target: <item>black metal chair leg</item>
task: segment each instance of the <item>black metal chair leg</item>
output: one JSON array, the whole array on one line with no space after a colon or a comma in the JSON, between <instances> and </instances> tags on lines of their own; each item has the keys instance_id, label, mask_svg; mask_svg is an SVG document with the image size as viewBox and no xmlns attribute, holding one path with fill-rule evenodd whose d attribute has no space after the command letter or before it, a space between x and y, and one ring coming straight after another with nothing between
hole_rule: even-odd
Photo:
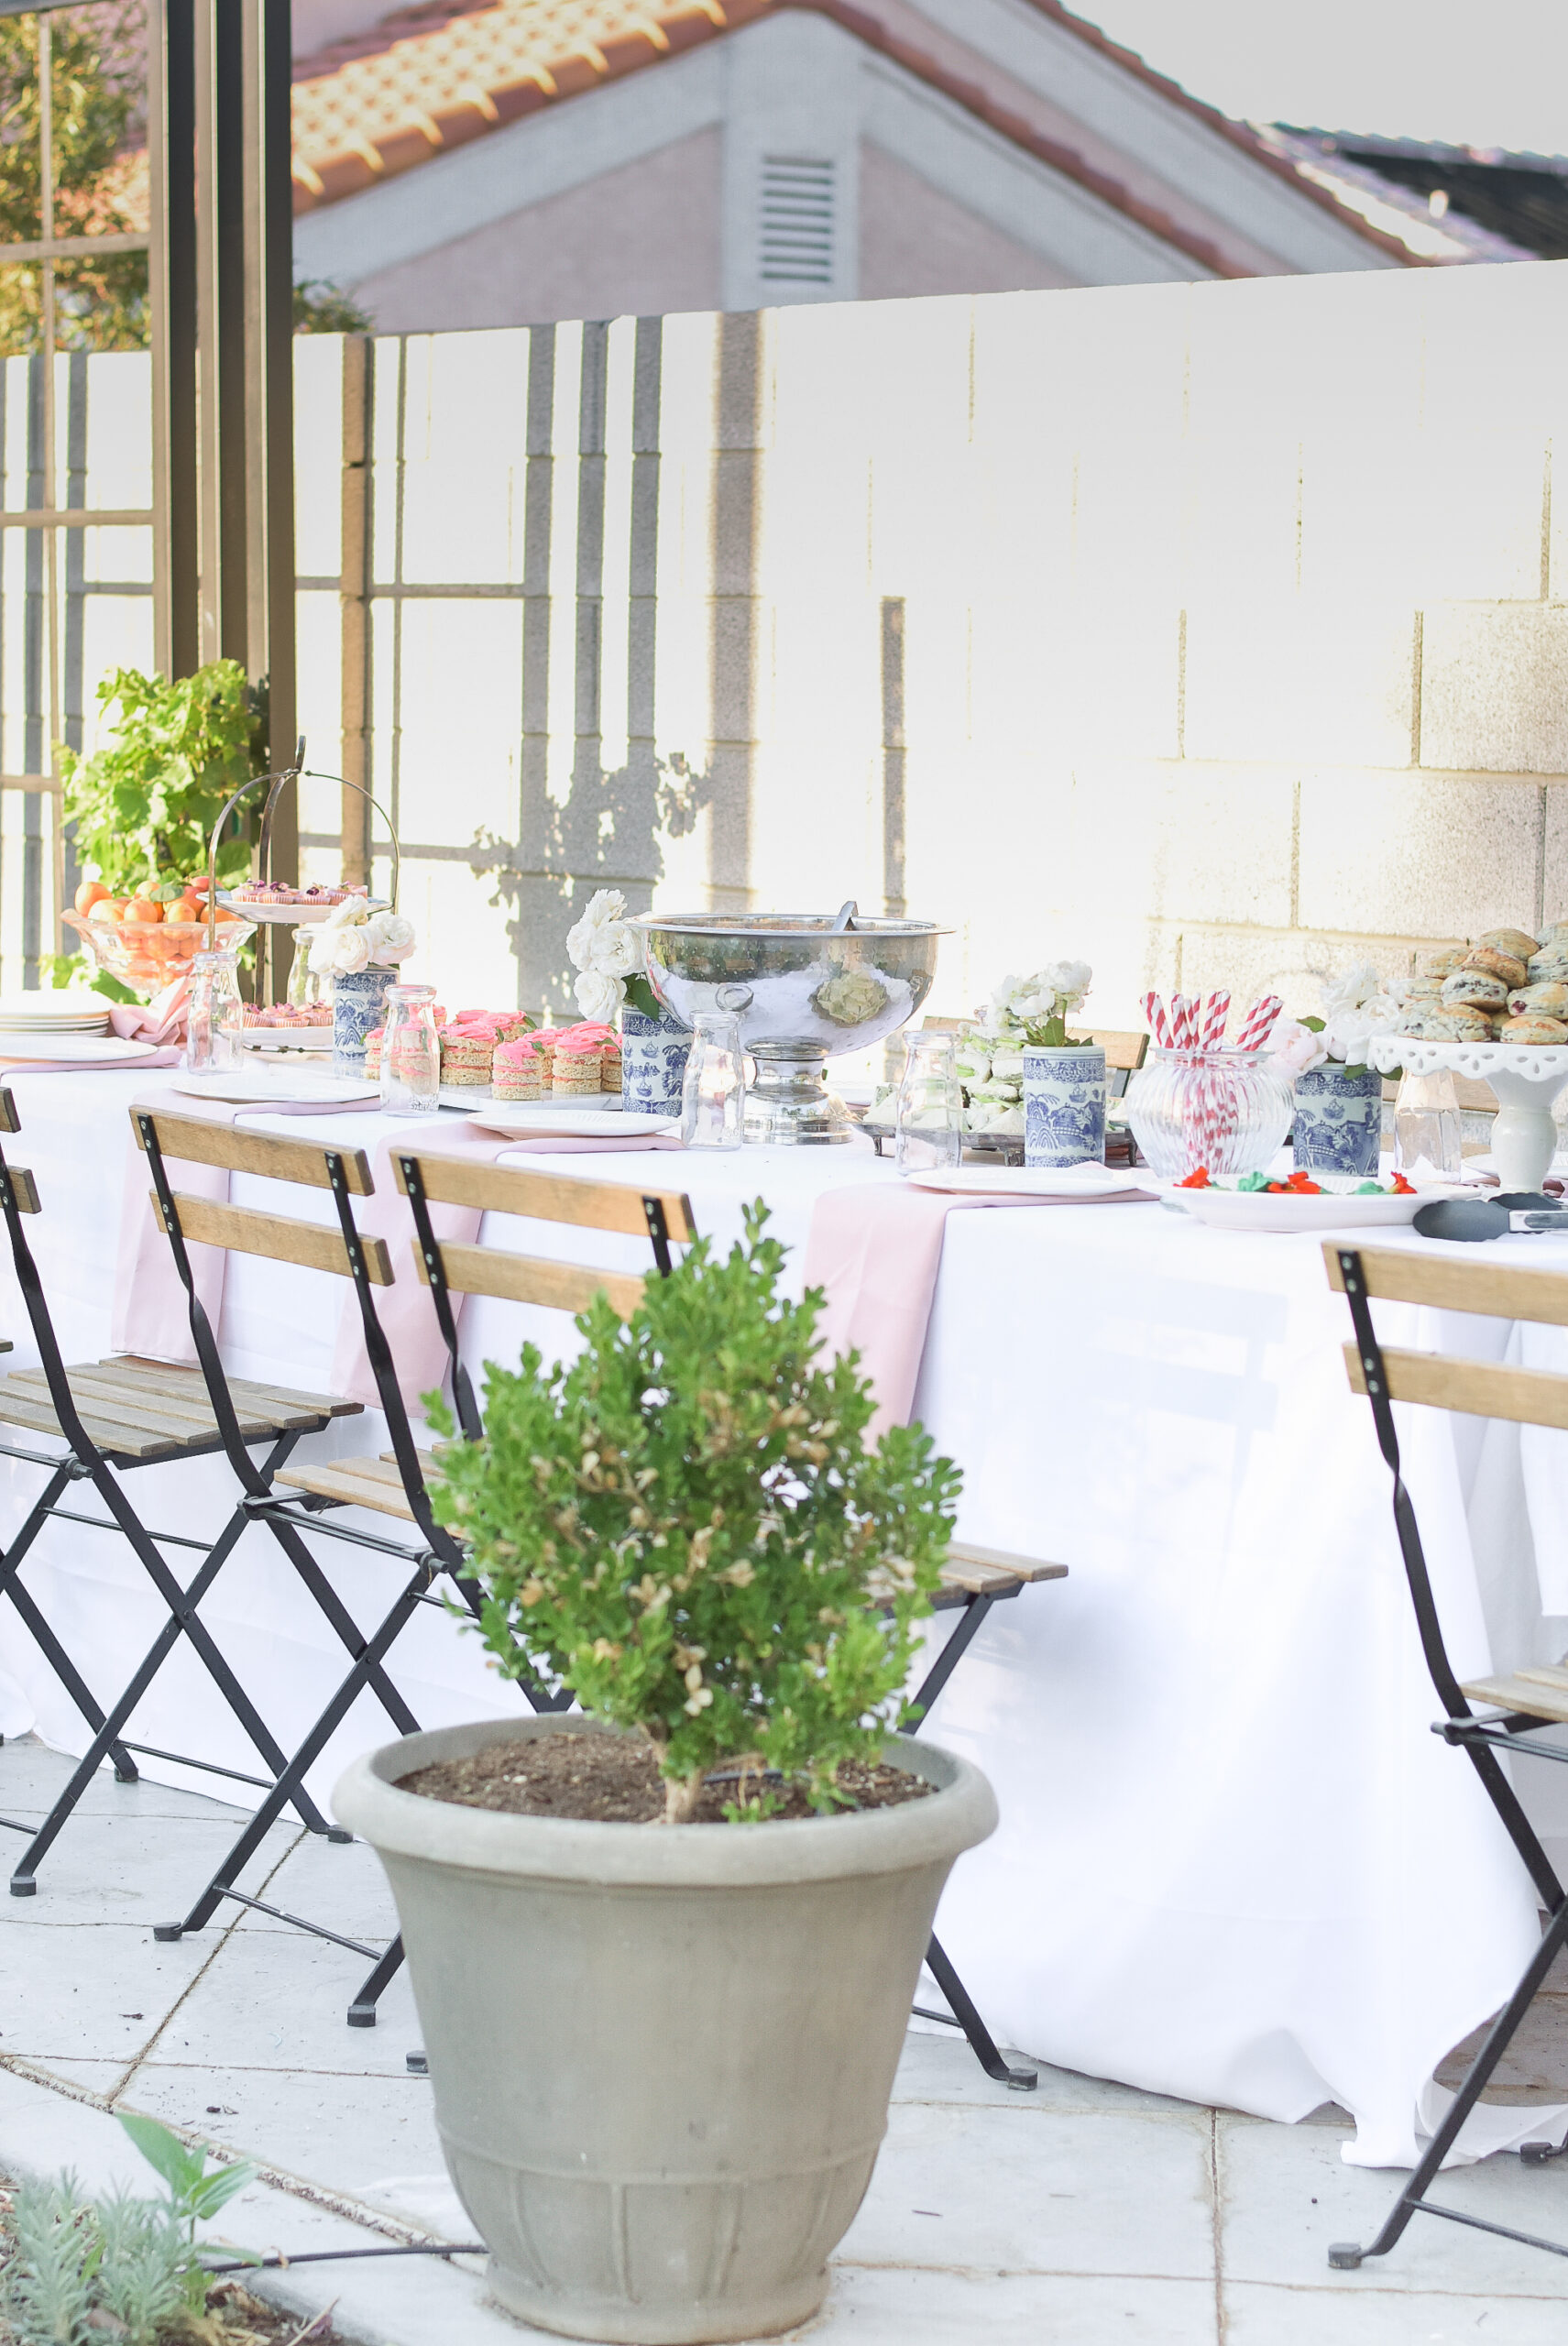
<instances>
[{"instance_id":1,"label":"black metal chair leg","mask_svg":"<svg viewBox=\"0 0 1568 2346\"><path fill-rule=\"evenodd\" d=\"M1423 2209L1424 2196L1538 1992L1559 1952L1568 1941L1568 1902L1566 1899L1559 1907L1512 1999L1497 2019L1471 2065L1449 2110L1374 2242L1364 2249L1359 2243L1339 2242L1330 2246L1327 2260L1334 2269L1355 2269L1368 2257L1384 2255L1398 2242L1412 2214ZM1425 2212L1447 2212L1427 2208Z\"/></svg>"},{"instance_id":2,"label":"black metal chair leg","mask_svg":"<svg viewBox=\"0 0 1568 2346\"><path fill-rule=\"evenodd\" d=\"M69 1458L56 1469L8 1550L0 1555L0 1597L8 1597L55 1676L90 1728L97 1730L104 1721L103 1711L20 1579L20 1569L57 1500L73 1478L76 1463ZM111 1745L116 1780L129 1783L139 1780L136 1762L122 1744Z\"/></svg>"},{"instance_id":3,"label":"black metal chair leg","mask_svg":"<svg viewBox=\"0 0 1568 2346\"><path fill-rule=\"evenodd\" d=\"M1020 2092L1036 2089L1039 2073L1034 2068L1014 2068L1005 2062L946 1953L933 1935L927 1951L926 1961L942 1994L946 1997L956 2020L983 2069L994 2080ZM942 2018L942 2014L921 2016Z\"/></svg>"},{"instance_id":4,"label":"black metal chair leg","mask_svg":"<svg viewBox=\"0 0 1568 2346\"><path fill-rule=\"evenodd\" d=\"M405 1957L400 1933L390 1944L364 1981L348 2009L347 2023L350 2027L371 2028L377 2022L377 2007L380 1996L400 1968Z\"/></svg>"},{"instance_id":5,"label":"black metal chair leg","mask_svg":"<svg viewBox=\"0 0 1568 2346\"><path fill-rule=\"evenodd\" d=\"M181 1923L154 1926L154 1940L169 1942L206 1925L237 1874L248 1861L286 1804L297 1801L299 1785L410 1619L432 1577L433 1559L420 1565L294 1755L279 1771L276 1781Z\"/></svg>"}]
</instances>

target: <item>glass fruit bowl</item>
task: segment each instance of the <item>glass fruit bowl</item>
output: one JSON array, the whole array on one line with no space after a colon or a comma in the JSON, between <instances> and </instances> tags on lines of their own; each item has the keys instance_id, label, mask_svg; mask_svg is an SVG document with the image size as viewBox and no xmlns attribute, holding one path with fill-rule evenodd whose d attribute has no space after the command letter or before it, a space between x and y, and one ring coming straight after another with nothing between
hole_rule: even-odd
<instances>
[{"instance_id":1,"label":"glass fruit bowl","mask_svg":"<svg viewBox=\"0 0 1568 2346\"><path fill-rule=\"evenodd\" d=\"M95 921L70 911L62 915L64 924L80 937L97 967L127 986L153 993L190 972L194 955L207 945L207 920L181 922ZM215 925L216 940L224 948L236 949L255 933L255 924L220 915Z\"/></svg>"}]
</instances>

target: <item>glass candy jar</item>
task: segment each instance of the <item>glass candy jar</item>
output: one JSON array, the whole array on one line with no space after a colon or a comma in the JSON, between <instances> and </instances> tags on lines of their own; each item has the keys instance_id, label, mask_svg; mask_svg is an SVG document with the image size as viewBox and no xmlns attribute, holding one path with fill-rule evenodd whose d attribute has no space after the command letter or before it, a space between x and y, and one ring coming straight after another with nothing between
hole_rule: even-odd
<instances>
[{"instance_id":1,"label":"glass candy jar","mask_svg":"<svg viewBox=\"0 0 1568 2346\"><path fill-rule=\"evenodd\" d=\"M435 989L432 984L394 984L387 990L385 1025L380 1060L380 1095L383 1110L391 1114L433 1114L439 1103L440 1043L433 1008Z\"/></svg>"},{"instance_id":2,"label":"glass candy jar","mask_svg":"<svg viewBox=\"0 0 1568 2346\"><path fill-rule=\"evenodd\" d=\"M231 949L214 948L196 952L192 962L184 1066L189 1072L206 1073L230 1069L237 1064L244 1010L238 985L237 953Z\"/></svg>"},{"instance_id":3,"label":"glass candy jar","mask_svg":"<svg viewBox=\"0 0 1568 2346\"><path fill-rule=\"evenodd\" d=\"M1292 1121L1293 1091L1290 1075L1264 1052L1226 1049L1206 1052L1150 1047L1144 1068L1134 1075L1126 1095L1126 1117L1139 1148L1157 1179L1178 1181L1202 1167L1212 1176L1231 1176L1266 1168L1283 1144Z\"/></svg>"}]
</instances>

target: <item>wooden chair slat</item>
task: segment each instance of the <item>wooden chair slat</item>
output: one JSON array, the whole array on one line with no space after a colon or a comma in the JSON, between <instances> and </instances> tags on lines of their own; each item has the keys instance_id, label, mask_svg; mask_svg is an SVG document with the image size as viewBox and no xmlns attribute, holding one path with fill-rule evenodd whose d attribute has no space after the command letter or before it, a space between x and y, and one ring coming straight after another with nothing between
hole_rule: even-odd
<instances>
[{"instance_id":1,"label":"wooden chair slat","mask_svg":"<svg viewBox=\"0 0 1568 2346\"><path fill-rule=\"evenodd\" d=\"M999 1572L1008 1578L1029 1584L1068 1577L1069 1568L1063 1564L1035 1560L962 1540L951 1540L946 1551L950 1565L969 1565Z\"/></svg>"},{"instance_id":2,"label":"wooden chair slat","mask_svg":"<svg viewBox=\"0 0 1568 2346\"><path fill-rule=\"evenodd\" d=\"M18 1211L27 1214L38 1214L41 1211L38 1190L32 1172L23 1168L9 1165L8 1169Z\"/></svg>"},{"instance_id":3,"label":"wooden chair slat","mask_svg":"<svg viewBox=\"0 0 1568 2346\"><path fill-rule=\"evenodd\" d=\"M1384 1347L1383 1356L1391 1398L1468 1414L1568 1431L1568 1374L1530 1370L1447 1355ZM1358 1350L1353 1342L1343 1346L1352 1388L1365 1395L1365 1382Z\"/></svg>"},{"instance_id":4,"label":"wooden chair slat","mask_svg":"<svg viewBox=\"0 0 1568 2346\"><path fill-rule=\"evenodd\" d=\"M247 1415L280 1428L308 1430L335 1416L361 1413L360 1404L231 1377L228 1389L242 1420ZM208 1408L207 1388L200 1369L139 1362L125 1355L93 1365L93 1376L133 1392L178 1399L188 1395L192 1407Z\"/></svg>"},{"instance_id":5,"label":"wooden chair slat","mask_svg":"<svg viewBox=\"0 0 1568 2346\"><path fill-rule=\"evenodd\" d=\"M21 1128L13 1096L8 1088L0 1085L0 1132L9 1135L17 1134Z\"/></svg>"},{"instance_id":6,"label":"wooden chair slat","mask_svg":"<svg viewBox=\"0 0 1568 2346\"><path fill-rule=\"evenodd\" d=\"M642 1202L644 1196L656 1197L663 1207L669 1238L685 1244L697 1235L688 1198L682 1192L637 1189L622 1184L416 1153L426 1194L432 1200L634 1235L646 1241L649 1233ZM399 1189L407 1194L401 1165L395 1152L392 1159Z\"/></svg>"},{"instance_id":7,"label":"wooden chair slat","mask_svg":"<svg viewBox=\"0 0 1568 2346\"><path fill-rule=\"evenodd\" d=\"M621 1318L628 1319L641 1301L646 1283L641 1276L607 1271L453 1242L442 1242L441 1253L448 1286L454 1290L535 1304L575 1313L586 1310L597 1295L603 1293ZM420 1277L428 1285L428 1272L415 1243L412 1250Z\"/></svg>"},{"instance_id":8,"label":"wooden chair slat","mask_svg":"<svg viewBox=\"0 0 1568 2346\"><path fill-rule=\"evenodd\" d=\"M1372 1247L1358 1249L1369 1296L1495 1317L1529 1320L1549 1324L1568 1325L1568 1273L1516 1263L1474 1260L1468 1254L1431 1254ZM1324 1242L1322 1249L1331 1287L1343 1293L1344 1285L1337 1255L1348 1241Z\"/></svg>"},{"instance_id":9,"label":"wooden chair slat","mask_svg":"<svg viewBox=\"0 0 1568 2346\"><path fill-rule=\"evenodd\" d=\"M77 1411L88 1437L105 1453L143 1459L180 1455L187 1442L156 1434L86 1411ZM29 1395L12 1394L5 1389L9 1380L0 1383L0 1420L65 1439L52 1406Z\"/></svg>"},{"instance_id":10,"label":"wooden chair slat","mask_svg":"<svg viewBox=\"0 0 1568 2346\"><path fill-rule=\"evenodd\" d=\"M372 1460L341 1460L328 1464L288 1467L278 1473L275 1482L316 1496L395 1516L411 1522L416 1520L396 1470L389 1474L376 1472L382 1462Z\"/></svg>"},{"instance_id":11,"label":"wooden chair slat","mask_svg":"<svg viewBox=\"0 0 1568 2346\"><path fill-rule=\"evenodd\" d=\"M1568 1689L1548 1688L1518 1673L1511 1676L1494 1677L1464 1684L1461 1690L1471 1702L1497 1705L1507 1712L1525 1714L1548 1721L1568 1723Z\"/></svg>"},{"instance_id":12,"label":"wooden chair slat","mask_svg":"<svg viewBox=\"0 0 1568 2346\"><path fill-rule=\"evenodd\" d=\"M323 1189L331 1188L326 1160L329 1154L341 1157L349 1191L359 1196L374 1194L367 1157L358 1149L287 1138L194 1117L159 1113L152 1118L159 1150L166 1157ZM136 1112L131 1120L138 1146L145 1147Z\"/></svg>"},{"instance_id":13,"label":"wooden chair slat","mask_svg":"<svg viewBox=\"0 0 1568 2346\"><path fill-rule=\"evenodd\" d=\"M71 1390L79 1410L95 1409L100 1415L115 1414L125 1422L176 1438L204 1440L216 1434L216 1421L210 1406L203 1409L182 1398L144 1396L139 1398L129 1390L75 1368L67 1371ZM48 1382L41 1370L23 1373L6 1381L47 1402ZM268 1430L269 1420L247 1420L242 1412L241 1426L260 1434Z\"/></svg>"},{"instance_id":14,"label":"wooden chair slat","mask_svg":"<svg viewBox=\"0 0 1568 2346\"><path fill-rule=\"evenodd\" d=\"M175 1202L181 1228L185 1239L274 1260L289 1262L345 1277L352 1276L344 1236L339 1229L175 1193ZM385 1241L368 1235L362 1240L368 1276L373 1284L388 1287L394 1281Z\"/></svg>"}]
</instances>

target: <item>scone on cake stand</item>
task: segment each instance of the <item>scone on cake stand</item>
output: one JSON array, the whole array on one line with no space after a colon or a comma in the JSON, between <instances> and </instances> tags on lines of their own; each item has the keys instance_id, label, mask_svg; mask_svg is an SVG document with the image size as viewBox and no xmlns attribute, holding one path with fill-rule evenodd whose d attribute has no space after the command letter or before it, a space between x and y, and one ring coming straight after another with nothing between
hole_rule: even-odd
<instances>
[{"instance_id":1,"label":"scone on cake stand","mask_svg":"<svg viewBox=\"0 0 1568 2346\"><path fill-rule=\"evenodd\" d=\"M1539 1193L1555 1152L1557 1137L1552 1104L1568 1085L1568 1044L1486 1041L1429 1040L1401 1036L1381 1036L1371 1038L1369 1059L1381 1074L1392 1074L1401 1069L1416 1077L1444 1069L1488 1083L1499 1103L1492 1137L1492 1154L1503 1190Z\"/></svg>"}]
</instances>

